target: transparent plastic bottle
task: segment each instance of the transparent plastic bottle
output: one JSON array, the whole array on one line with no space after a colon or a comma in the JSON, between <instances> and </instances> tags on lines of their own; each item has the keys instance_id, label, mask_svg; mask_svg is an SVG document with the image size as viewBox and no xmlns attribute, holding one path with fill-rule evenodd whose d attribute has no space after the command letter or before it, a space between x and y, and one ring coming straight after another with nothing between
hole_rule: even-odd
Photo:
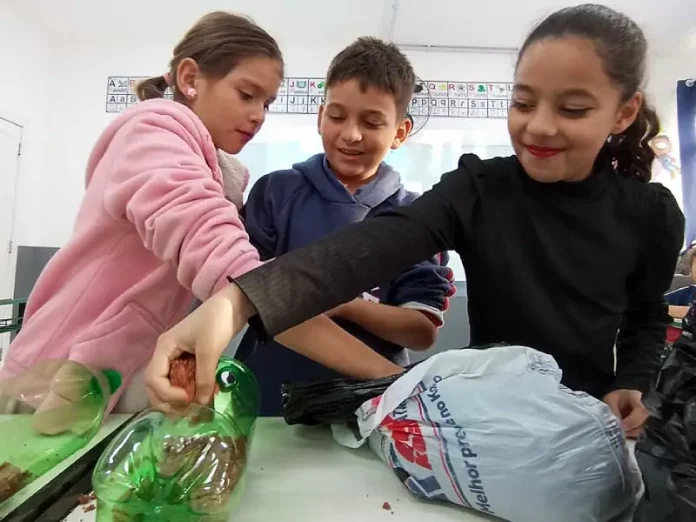
<instances>
[{"instance_id":1,"label":"transparent plastic bottle","mask_svg":"<svg viewBox=\"0 0 696 522\"><path fill-rule=\"evenodd\" d=\"M240 362L225 357L219 361L216 378L219 391L214 399L212 407L191 404L183 414L170 417L154 410L145 411L125 427L121 433L111 442L96 465L93 475L93 485L97 500L97 520L101 522L158 521L167 520L171 522L224 522L237 505L242 494L249 449L260 404L260 389L252 372Z\"/></svg>"},{"instance_id":2,"label":"transparent plastic bottle","mask_svg":"<svg viewBox=\"0 0 696 522\"><path fill-rule=\"evenodd\" d=\"M71 360L49 360L37 363L21 374L0 380L0 502L5 500L38 477L42 475L86 445L98 431L104 418L105 410L111 396L121 385L120 373L112 370L97 371Z\"/></svg>"}]
</instances>

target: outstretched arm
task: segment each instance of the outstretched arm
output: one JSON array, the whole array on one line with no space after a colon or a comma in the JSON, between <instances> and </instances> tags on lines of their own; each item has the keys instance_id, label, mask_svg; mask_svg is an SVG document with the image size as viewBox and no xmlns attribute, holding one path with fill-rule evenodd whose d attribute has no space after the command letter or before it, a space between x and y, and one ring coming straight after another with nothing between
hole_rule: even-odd
<instances>
[{"instance_id":1,"label":"outstretched arm","mask_svg":"<svg viewBox=\"0 0 696 522\"><path fill-rule=\"evenodd\" d=\"M260 338L272 336L310 318L351 300L361 293L393 279L409 267L442 251L455 250L466 252L471 230L471 215L479 202L474 181L475 174L464 167L445 175L441 181L409 206L392 209L341 230L304 248L289 253L234 280L259 314L249 322L258 332Z\"/></svg>"}]
</instances>

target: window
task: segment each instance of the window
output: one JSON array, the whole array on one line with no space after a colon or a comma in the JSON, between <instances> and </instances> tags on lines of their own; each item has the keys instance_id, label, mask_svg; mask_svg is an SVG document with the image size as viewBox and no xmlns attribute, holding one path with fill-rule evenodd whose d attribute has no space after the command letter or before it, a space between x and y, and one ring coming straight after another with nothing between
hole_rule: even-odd
<instances>
[{"instance_id":1,"label":"window","mask_svg":"<svg viewBox=\"0 0 696 522\"><path fill-rule=\"evenodd\" d=\"M513 153L509 140L505 120L489 119L457 119L431 118L424 129L413 136L398 150L390 152L385 161L399 171L406 189L420 193L430 189L444 173L455 169L460 156L465 153L474 153L485 159L498 156L507 156ZM249 189L258 178L272 171L290 168L293 163L304 161L310 156L322 151L322 144L316 128L315 117L272 115L263 130L238 156L248 166L251 176ZM458 255L452 252L450 264L458 281L465 280L464 270Z\"/></svg>"}]
</instances>

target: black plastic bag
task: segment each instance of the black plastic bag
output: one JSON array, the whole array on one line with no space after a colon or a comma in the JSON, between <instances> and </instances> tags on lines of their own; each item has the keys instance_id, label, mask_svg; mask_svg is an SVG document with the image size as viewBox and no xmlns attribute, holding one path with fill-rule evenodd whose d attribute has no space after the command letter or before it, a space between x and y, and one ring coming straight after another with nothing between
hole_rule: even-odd
<instances>
[{"instance_id":1,"label":"black plastic bag","mask_svg":"<svg viewBox=\"0 0 696 522\"><path fill-rule=\"evenodd\" d=\"M354 379L346 378L315 382L283 383L282 388L282 397L285 422L290 425L299 424L309 425L349 423L355 419L355 411L366 401L383 394L390 385L402 375L395 375L381 379L365 381Z\"/></svg>"},{"instance_id":2,"label":"black plastic bag","mask_svg":"<svg viewBox=\"0 0 696 522\"><path fill-rule=\"evenodd\" d=\"M644 401L652 413L646 424L645 433L636 445L636 455L641 471L646 490L635 514L634 522L696 522L696 342L692 334L686 333L675 342L672 350L663 363L654 387Z\"/></svg>"},{"instance_id":3,"label":"black plastic bag","mask_svg":"<svg viewBox=\"0 0 696 522\"><path fill-rule=\"evenodd\" d=\"M375 397L382 395L390 385L402 375L395 375L385 378L366 381L349 378L342 378L325 381L284 383L281 389L285 423L290 425L299 424L307 425L328 424L346 424L351 425L355 420L355 413L363 403ZM495 346L507 346L507 343L497 343L469 347L468 349L485 349ZM415 363L405 368L408 370L420 363Z\"/></svg>"}]
</instances>

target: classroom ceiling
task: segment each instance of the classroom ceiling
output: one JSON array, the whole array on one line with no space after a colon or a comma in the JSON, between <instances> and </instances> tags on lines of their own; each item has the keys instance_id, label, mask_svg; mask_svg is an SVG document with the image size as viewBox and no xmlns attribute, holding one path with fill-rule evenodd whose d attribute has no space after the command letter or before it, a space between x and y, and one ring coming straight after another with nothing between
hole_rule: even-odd
<instances>
[{"instance_id":1,"label":"classroom ceiling","mask_svg":"<svg viewBox=\"0 0 696 522\"><path fill-rule=\"evenodd\" d=\"M105 40L138 42L176 40L197 17L212 10L221 9L246 13L276 36L283 46L309 47L320 46L341 47L359 35L375 35L392 39L399 44L509 48L517 47L534 23L553 10L575 3L567 0L493 0L489 1L443 0L353 0L346 2L327 0L253 0L61 0L1 0L54 41L96 42ZM604 0L606 4L625 12L642 24L655 47L664 50L696 45L696 0Z\"/></svg>"}]
</instances>

